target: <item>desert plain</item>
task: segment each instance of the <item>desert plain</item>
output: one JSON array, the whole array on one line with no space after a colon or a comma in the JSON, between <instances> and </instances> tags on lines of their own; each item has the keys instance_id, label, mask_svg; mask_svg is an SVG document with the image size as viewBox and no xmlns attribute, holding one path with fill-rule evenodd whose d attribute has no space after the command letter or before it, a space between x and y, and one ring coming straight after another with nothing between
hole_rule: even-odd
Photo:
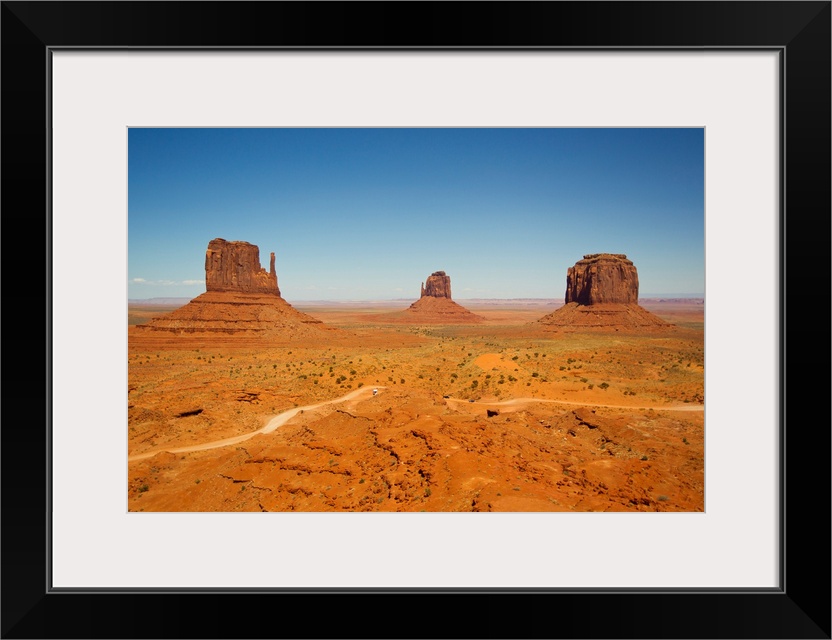
<instances>
[{"instance_id":1,"label":"desert plain","mask_svg":"<svg viewBox=\"0 0 832 640\"><path fill-rule=\"evenodd\" d=\"M704 304L702 299L638 299L643 308L669 323L668 327L606 328L555 327L538 322L563 305L563 300L458 300L481 319L476 323L404 322L396 319L411 301L293 303L293 307L322 324L293 326L270 337L140 332L139 325L174 314L178 305L128 305L127 486L129 511L280 512L613 512L704 512Z\"/></svg>"}]
</instances>

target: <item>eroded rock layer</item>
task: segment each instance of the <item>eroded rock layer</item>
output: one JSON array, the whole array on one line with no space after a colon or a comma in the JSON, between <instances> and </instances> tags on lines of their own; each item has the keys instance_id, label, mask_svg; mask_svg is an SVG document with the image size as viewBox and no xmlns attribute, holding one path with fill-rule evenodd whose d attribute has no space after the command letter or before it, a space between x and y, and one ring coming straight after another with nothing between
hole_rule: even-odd
<instances>
[{"instance_id":1,"label":"eroded rock layer","mask_svg":"<svg viewBox=\"0 0 832 640\"><path fill-rule=\"evenodd\" d=\"M637 304L639 283L636 269L632 261L628 260L624 254L614 254L603 253L584 255L584 258L568 269L565 303L573 302L583 305L589 305L609 303L628 304Z\"/></svg>"},{"instance_id":2,"label":"eroded rock layer","mask_svg":"<svg viewBox=\"0 0 832 640\"><path fill-rule=\"evenodd\" d=\"M421 297L430 297L451 299L451 292L450 277L443 271L436 271L429 276L421 288Z\"/></svg>"},{"instance_id":3,"label":"eroded rock layer","mask_svg":"<svg viewBox=\"0 0 832 640\"><path fill-rule=\"evenodd\" d=\"M205 263L207 291L180 308L132 329L131 338L195 337L210 338L245 337L249 338L266 337L307 337L316 332L337 330L326 327L319 320L297 310L280 296L275 269L274 253L271 254L270 269L268 273L260 266L258 246L245 242L229 242L218 238L209 242Z\"/></svg>"},{"instance_id":4,"label":"eroded rock layer","mask_svg":"<svg viewBox=\"0 0 832 640\"><path fill-rule=\"evenodd\" d=\"M206 251L205 266L207 291L275 294L280 296L275 269L275 253L270 253L270 269L268 273L260 266L259 249L256 245L241 241L227 241L219 237L210 241Z\"/></svg>"},{"instance_id":5,"label":"eroded rock layer","mask_svg":"<svg viewBox=\"0 0 832 640\"><path fill-rule=\"evenodd\" d=\"M431 274L421 286L420 298L402 312L377 316L377 321L416 324L473 324L483 322L484 318L471 312L451 299L451 288L450 277L443 271L436 271Z\"/></svg>"},{"instance_id":6,"label":"eroded rock layer","mask_svg":"<svg viewBox=\"0 0 832 640\"><path fill-rule=\"evenodd\" d=\"M165 332L180 335L261 336L290 332L304 335L310 333L305 329L311 325L323 325L320 321L297 310L279 296L263 294L209 291L200 295L181 308L135 328L139 333L146 334Z\"/></svg>"},{"instance_id":7,"label":"eroded rock layer","mask_svg":"<svg viewBox=\"0 0 832 640\"><path fill-rule=\"evenodd\" d=\"M461 305L448 298L425 295L415 302L402 313L401 321L406 322L419 323L452 324L470 324L485 321L482 317L473 313Z\"/></svg>"},{"instance_id":8,"label":"eroded rock layer","mask_svg":"<svg viewBox=\"0 0 832 640\"><path fill-rule=\"evenodd\" d=\"M553 327L596 328L607 328L611 329L648 327L665 328L673 326L637 304L605 304L583 305L574 302L570 302L537 322Z\"/></svg>"},{"instance_id":9,"label":"eroded rock layer","mask_svg":"<svg viewBox=\"0 0 832 640\"><path fill-rule=\"evenodd\" d=\"M622 254L599 253L586 255L572 267L568 268L565 305L537 322L547 326L569 328L597 328L612 329L650 327L660 328L673 326L638 305L638 275L635 265Z\"/></svg>"}]
</instances>

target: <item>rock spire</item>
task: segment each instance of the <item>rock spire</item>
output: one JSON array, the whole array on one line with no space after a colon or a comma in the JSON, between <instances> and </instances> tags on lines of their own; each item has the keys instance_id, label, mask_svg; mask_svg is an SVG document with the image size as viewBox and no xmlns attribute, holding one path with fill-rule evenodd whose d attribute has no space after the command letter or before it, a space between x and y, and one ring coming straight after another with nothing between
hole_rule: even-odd
<instances>
[{"instance_id":1,"label":"rock spire","mask_svg":"<svg viewBox=\"0 0 832 640\"><path fill-rule=\"evenodd\" d=\"M205 257L206 291L174 311L132 328L131 339L174 339L178 341L187 338L209 339L214 338L222 340L248 338L289 341L317 336L321 338L325 330L327 339L336 337L340 330L325 326L319 320L297 310L281 297L277 282L274 252L270 256L270 272L260 266L258 246L241 241L230 242L217 237L209 242Z\"/></svg>"},{"instance_id":2,"label":"rock spire","mask_svg":"<svg viewBox=\"0 0 832 640\"><path fill-rule=\"evenodd\" d=\"M270 269L268 273L260 266L259 249L256 245L241 241L227 241L221 238L215 238L209 242L205 258L206 288L207 292L230 292L272 294L280 296L275 269L275 253L270 253Z\"/></svg>"}]
</instances>

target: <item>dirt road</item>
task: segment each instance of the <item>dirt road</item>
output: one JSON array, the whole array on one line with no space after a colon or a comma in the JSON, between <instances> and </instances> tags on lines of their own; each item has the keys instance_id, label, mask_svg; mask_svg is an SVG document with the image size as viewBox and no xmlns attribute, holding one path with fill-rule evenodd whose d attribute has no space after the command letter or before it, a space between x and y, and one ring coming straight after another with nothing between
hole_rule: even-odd
<instances>
[{"instance_id":1,"label":"dirt road","mask_svg":"<svg viewBox=\"0 0 832 640\"><path fill-rule=\"evenodd\" d=\"M526 405L534 403L548 403L579 406L606 408L628 409L637 410L661 410L695 412L698 411L704 411L704 405L698 404L645 406L616 405L608 404L599 404L561 400L556 400L536 398L519 398L502 401L476 401L472 403L468 400L457 399L453 398L447 398L448 403L496 406L509 406Z\"/></svg>"},{"instance_id":2,"label":"dirt road","mask_svg":"<svg viewBox=\"0 0 832 640\"><path fill-rule=\"evenodd\" d=\"M128 457L128 462L136 461L154 456L161 451L172 453L179 453L199 451L227 446L239 443L249 439L259 434L271 433L303 411L313 410L328 405L345 402L367 396L373 395L373 388L361 388L350 392L339 398L314 404L297 407L287 410L275 416L262 428L250 433L192 446L172 448L164 448L151 452ZM381 390L387 387L378 386L374 388Z\"/></svg>"},{"instance_id":3,"label":"dirt road","mask_svg":"<svg viewBox=\"0 0 832 640\"><path fill-rule=\"evenodd\" d=\"M181 453L199 451L237 444L260 434L271 433L302 412L312 410L329 405L341 403L372 395L374 388L361 388L350 392L339 398L289 409L275 416L263 427L250 433L196 445L158 450L128 457L128 462L137 461L151 457L162 451L173 453ZM603 404L534 398L519 398L501 401L478 401L471 403L467 400L451 398L446 398L449 404L470 404L482 406L524 406L535 403L546 403L594 407L640 410L664 410L694 412L704 410L704 405L694 404L660 406L634 406ZM374 387L380 391L386 387Z\"/></svg>"}]
</instances>

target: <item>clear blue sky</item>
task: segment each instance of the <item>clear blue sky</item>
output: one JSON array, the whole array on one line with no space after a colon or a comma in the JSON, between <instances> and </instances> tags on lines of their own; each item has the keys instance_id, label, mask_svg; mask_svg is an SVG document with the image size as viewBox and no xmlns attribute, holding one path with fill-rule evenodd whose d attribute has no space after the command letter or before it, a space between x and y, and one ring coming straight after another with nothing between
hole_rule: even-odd
<instances>
[{"instance_id":1,"label":"clear blue sky","mask_svg":"<svg viewBox=\"0 0 832 640\"><path fill-rule=\"evenodd\" d=\"M204 254L210 239L243 240L259 246L262 265L268 269L269 252L275 252L279 288L287 301L417 299L422 281L433 271L444 270L451 278L453 298L564 298L567 269L589 252L626 253L638 270L641 294L704 294L704 129L443 128L437 129L266 129L136 128L129 130L128 295L132 300L157 297L194 297L204 291Z\"/></svg>"}]
</instances>

